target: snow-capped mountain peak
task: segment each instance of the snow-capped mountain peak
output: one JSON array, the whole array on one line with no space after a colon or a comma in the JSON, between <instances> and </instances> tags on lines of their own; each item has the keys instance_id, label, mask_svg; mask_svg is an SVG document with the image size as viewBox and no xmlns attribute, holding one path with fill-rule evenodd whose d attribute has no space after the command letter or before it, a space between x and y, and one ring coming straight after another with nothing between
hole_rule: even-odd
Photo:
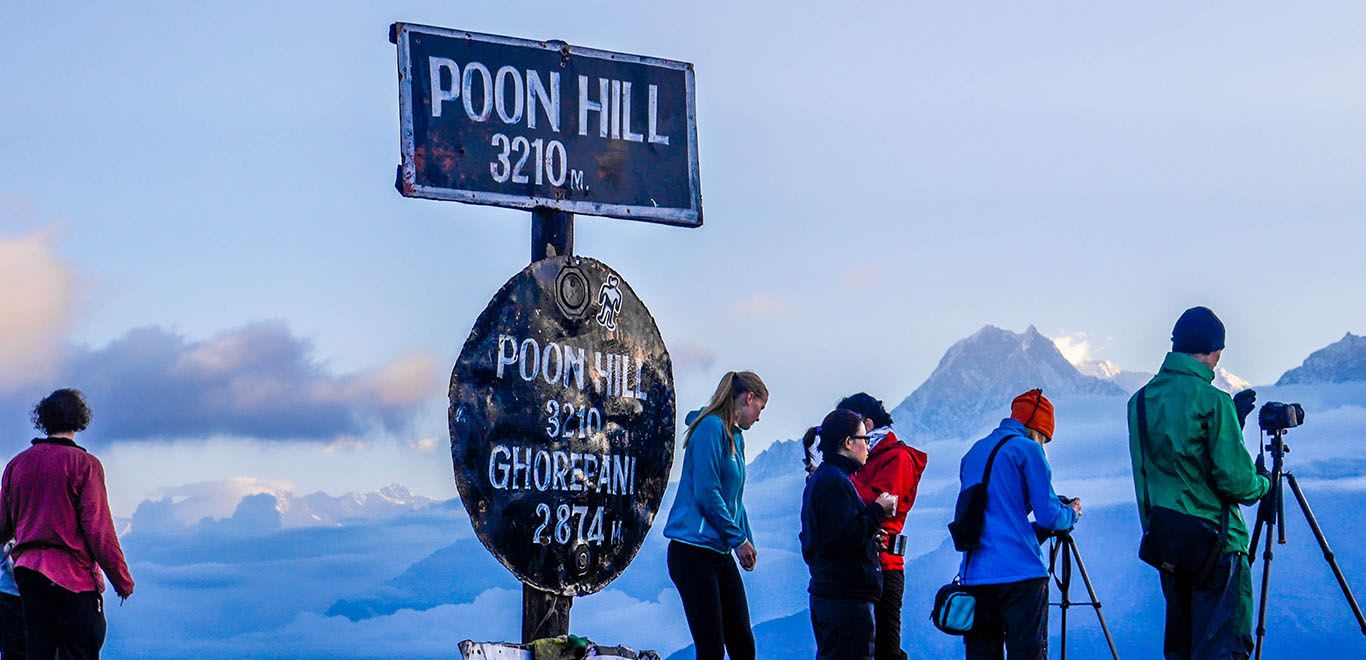
<instances>
[{"instance_id":1,"label":"snow-capped mountain peak","mask_svg":"<svg viewBox=\"0 0 1366 660\"><path fill-rule=\"evenodd\" d=\"M1091 359L1089 343L1083 339L1079 341L1070 337L1060 337L1053 340L1065 357L1083 374L1110 381L1129 393L1135 392L1149 381L1155 375L1151 372L1133 371L1125 370L1113 361ZM1216 368L1213 385L1231 394L1254 386L1249 382L1221 366Z\"/></svg>"},{"instance_id":2,"label":"snow-capped mountain peak","mask_svg":"<svg viewBox=\"0 0 1366 660\"><path fill-rule=\"evenodd\" d=\"M1081 372L1065 358L1053 341L1043 335L1032 325L1020 334L988 325L950 347L928 379L892 411L899 428L910 431L912 435L944 438L967 437L996 422L1000 413L1015 395L1039 386L1051 397L1082 395L1121 395L1125 392L1113 383Z\"/></svg>"},{"instance_id":3,"label":"snow-capped mountain peak","mask_svg":"<svg viewBox=\"0 0 1366 660\"><path fill-rule=\"evenodd\" d=\"M1222 367L1215 367L1215 377L1213 383L1214 386L1230 394L1253 387L1252 383L1242 378Z\"/></svg>"},{"instance_id":4,"label":"snow-capped mountain peak","mask_svg":"<svg viewBox=\"0 0 1366 660\"><path fill-rule=\"evenodd\" d=\"M1348 332L1342 339L1310 354L1299 367L1291 369L1283 374L1276 384L1283 385L1311 383L1335 383L1355 381L1366 381L1366 336L1355 335Z\"/></svg>"}]
</instances>

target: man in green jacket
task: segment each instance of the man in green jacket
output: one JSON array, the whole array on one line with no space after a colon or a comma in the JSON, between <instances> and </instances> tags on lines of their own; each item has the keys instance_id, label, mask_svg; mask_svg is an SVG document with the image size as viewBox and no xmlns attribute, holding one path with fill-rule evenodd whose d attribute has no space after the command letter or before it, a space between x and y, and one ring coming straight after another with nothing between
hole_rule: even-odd
<instances>
[{"instance_id":1,"label":"man in green jacket","mask_svg":"<svg viewBox=\"0 0 1366 660\"><path fill-rule=\"evenodd\" d=\"M1211 385L1224 346L1225 330L1221 321L1208 308L1194 307L1182 314L1173 329L1173 351L1168 353L1158 374L1128 402L1129 444L1140 517L1144 530L1148 531L1148 506L1164 507L1199 518L1219 528L1225 508L1229 509L1228 532L1219 561L1202 581L1177 579L1163 573L1161 583L1166 603L1164 650L1165 659L1247 658L1252 650L1252 594L1248 552L1249 534L1238 504L1253 504L1269 490L1269 480L1257 471L1243 441L1242 424L1254 406L1255 393L1248 389L1233 397ZM1145 396L1146 444L1140 447L1136 403L1139 395Z\"/></svg>"}]
</instances>

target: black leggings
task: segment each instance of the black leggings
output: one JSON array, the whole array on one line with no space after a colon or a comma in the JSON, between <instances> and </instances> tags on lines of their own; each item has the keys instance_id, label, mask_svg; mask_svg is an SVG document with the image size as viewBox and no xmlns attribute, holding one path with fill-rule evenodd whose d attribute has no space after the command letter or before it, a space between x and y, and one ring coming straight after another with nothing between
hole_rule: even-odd
<instances>
[{"instance_id":1,"label":"black leggings","mask_svg":"<svg viewBox=\"0 0 1366 660\"><path fill-rule=\"evenodd\" d=\"M880 599L874 604L875 623L876 627L875 656L876 660L906 660L908 656L901 647L901 636L904 582L904 571L883 569L883 586Z\"/></svg>"},{"instance_id":2,"label":"black leggings","mask_svg":"<svg viewBox=\"0 0 1366 660\"><path fill-rule=\"evenodd\" d=\"M53 658L61 649L63 658L77 660L93 660L99 658L106 632L102 595L97 591L72 592L56 584L39 572L19 567L13 572L20 591L26 628L27 656L33 658Z\"/></svg>"},{"instance_id":3,"label":"black leggings","mask_svg":"<svg viewBox=\"0 0 1366 660\"><path fill-rule=\"evenodd\" d=\"M671 540L668 547L667 560L669 574L680 595L698 660L722 660L728 651L731 660L752 660L756 654L744 586L734 559L729 555Z\"/></svg>"}]
</instances>

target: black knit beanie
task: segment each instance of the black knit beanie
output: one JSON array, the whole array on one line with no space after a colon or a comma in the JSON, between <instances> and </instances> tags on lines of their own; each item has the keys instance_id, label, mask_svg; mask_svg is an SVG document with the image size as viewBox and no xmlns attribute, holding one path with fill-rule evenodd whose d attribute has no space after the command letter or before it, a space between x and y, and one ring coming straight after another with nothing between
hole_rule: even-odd
<instances>
[{"instance_id":1,"label":"black knit beanie","mask_svg":"<svg viewBox=\"0 0 1366 660\"><path fill-rule=\"evenodd\" d=\"M1177 320L1172 333L1172 352L1195 354L1211 353L1225 348L1225 326L1211 310L1201 305L1187 310Z\"/></svg>"}]
</instances>

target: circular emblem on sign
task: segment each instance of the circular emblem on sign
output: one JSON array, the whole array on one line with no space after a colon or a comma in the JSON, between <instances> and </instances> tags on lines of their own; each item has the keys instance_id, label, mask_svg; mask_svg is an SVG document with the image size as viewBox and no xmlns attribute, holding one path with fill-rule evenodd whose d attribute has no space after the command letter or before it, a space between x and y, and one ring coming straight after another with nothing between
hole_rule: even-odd
<instances>
[{"instance_id":1,"label":"circular emblem on sign","mask_svg":"<svg viewBox=\"0 0 1366 660\"><path fill-rule=\"evenodd\" d=\"M589 307L590 299L588 280L582 269L574 265L566 265L560 269L555 281L555 291L556 301L562 313L571 319L577 320L584 317Z\"/></svg>"},{"instance_id":2,"label":"circular emblem on sign","mask_svg":"<svg viewBox=\"0 0 1366 660\"><path fill-rule=\"evenodd\" d=\"M569 596L594 593L622 572L639 550L662 500L672 462L676 421L671 361L654 320L624 278L600 261L569 256L538 260L508 281L479 316L454 368L451 381L449 418L456 485L479 540L522 582L543 590Z\"/></svg>"}]
</instances>

